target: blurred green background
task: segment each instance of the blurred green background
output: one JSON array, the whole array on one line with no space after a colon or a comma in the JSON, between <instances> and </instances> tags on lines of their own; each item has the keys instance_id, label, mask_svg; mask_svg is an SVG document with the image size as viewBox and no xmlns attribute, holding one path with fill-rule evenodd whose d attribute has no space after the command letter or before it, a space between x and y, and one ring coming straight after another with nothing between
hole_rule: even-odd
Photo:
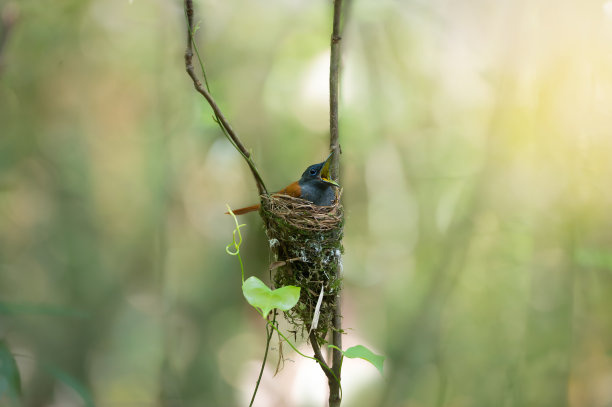
<instances>
[{"instance_id":1,"label":"blurred green background","mask_svg":"<svg viewBox=\"0 0 612 407\"><path fill-rule=\"evenodd\" d=\"M352 0L344 38L341 125L343 199L346 209L344 317L345 347L360 343L387 357L384 376L361 360L344 363L345 406L590 406L612 405L612 1L500 0L432 1ZM246 406L255 382L265 340L264 324L241 296L238 260L224 253L234 225L224 213L226 202L235 208L255 203L257 192L246 165L220 133L204 100L194 91L182 65L186 34L181 0L56 0L52 2L0 0L0 11L17 18L3 51L0 72L0 337L17 358L26 406L79 406L94 401L99 406ZM327 87L331 2L320 0L196 0L199 42L214 96L253 155L271 191L297 179L306 166L326 158L328 142ZM258 406L322 406L328 394L321 370L311 361L302 359L284 345L285 368L273 378L279 347L276 341L257 401ZM242 217L246 225L242 252L247 274L267 278L268 244L257 214Z\"/></svg>"}]
</instances>

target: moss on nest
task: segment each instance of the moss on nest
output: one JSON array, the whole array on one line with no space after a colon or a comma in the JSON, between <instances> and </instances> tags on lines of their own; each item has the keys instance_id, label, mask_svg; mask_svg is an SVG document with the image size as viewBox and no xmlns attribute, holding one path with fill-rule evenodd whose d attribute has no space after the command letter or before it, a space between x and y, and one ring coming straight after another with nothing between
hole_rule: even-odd
<instances>
[{"instance_id":1,"label":"moss on nest","mask_svg":"<svg viewBox=\"0 0 612 407\"><path fill-rule=\"evenodd\" d=\"M293 285L301 288L300 300L293 309L285 313L286 318L294 325L296 333L307 334L310 329L316 306L322 287L324 292L316 335L321 343L332 326L333 311L338 292L342 288L338 270L341 266L342 243L344 219L342 206L338 202L328 207L315 205L308 201L284 195L262 195L260 212L264 222L271 249L277 259L271 266L274 271L273 281L276 287Z\"/></svg>"}]
</instances>

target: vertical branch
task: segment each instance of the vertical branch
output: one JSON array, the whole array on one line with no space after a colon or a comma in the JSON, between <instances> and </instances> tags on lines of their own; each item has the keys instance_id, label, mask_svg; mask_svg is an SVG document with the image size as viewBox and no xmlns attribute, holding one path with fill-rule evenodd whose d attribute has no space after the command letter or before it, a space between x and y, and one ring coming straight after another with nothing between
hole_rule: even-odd
<instances>
[{"instance_id":1,"label":"vertical branch","mask_svg":"<svg viewBox=\"0 0 612 407\"><path fill-rule=\"evenodd\" d=\"M339 136L338 119L339 81L339 75L341 48L341 26L342 0L334 0L333 21L331 40L330 73L329 77L330 97L330 148L334 154L331 169L331 175L332 179L337 180L339 176L339 144L338 140Z\"/></svg>"},{"instance_id":2,"label":"vertical branch","mask_svg":"<svg viewBox=\"0 0 612 407\"><path fill-rule=\"evenodd\" d=\"M330 148L334 154L331 167L331 178L338 181L339 175L339 155L340 151L338 139L339 139L338 117L339 87L339 76L341 49L341 26L342 0L334 0L333 21L331 40L330 73L329 79L330 91ZM328 380L330 390L329 401L329 407L335 407L340 406L342 396L340 384L341 376L341 368L343 355L341 351L342 347L341 298L340 289L336 296L332 322L333 326L332 335L332 343L335 347L332 351L332 359L331 368L336 380ZM336 268L336 278L340 280L341 268L339 263Z\"/></svg>"},{"instance_id":3,"label":"vertical branch","mask_svg":"<svg viewBox=\"0 0 612 407\"><path fill-rule=\"evenodd\" d=\"M331 389L331 382L338 382L339 378L337 379L333 376L332 371L326 363L321 351L316 333L313 331L310 332L309 337L315 356L315 358L321 367L323 371L327 377L330 384Z\"/></svg>"},{"instance_id":4,"label":"vertical branch","mask_svg":"<svg viewBox=\"0 0 612 407\"><path fill-rule=\"evenodd\" d=\"M187 21L187 44L184 58L185 60L186 71L192 80L196 91L204 97L214 112L215 118L217 122L228 139L244 158L248 165L253 175L260 195L267 193L265 185L251 157L250 153L244 146L223 114L210 93L203 85L195 73L192 60L194 44L193 35L195 31L193 20L194 13L193 4L193 0L185 0L185 10Z\"/></svg>"}]
</instances>

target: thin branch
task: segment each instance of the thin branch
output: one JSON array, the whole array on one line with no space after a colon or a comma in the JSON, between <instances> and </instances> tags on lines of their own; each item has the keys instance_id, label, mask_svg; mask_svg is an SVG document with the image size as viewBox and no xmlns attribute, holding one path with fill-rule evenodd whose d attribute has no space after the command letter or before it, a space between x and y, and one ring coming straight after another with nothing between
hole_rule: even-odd
<instances>
[{"instance_id":1,"label":"thin branch","mask_svg":"<svg viewBox=\"0 0 612 407\"><path fill-rule=\"evenodd\" d=\"M339 136L338 117L339 83L339 76L341 49L341 26L342 0L334 0L333 25L331 39L330 73L329 77L330 99L330 149L334 154L331 169L331 175L333 179L337 180L339 176Z\"/></svg>"},{"instance_id":2,"label":"thin branch","mask_svg":"<svg viewBox=\"0 0 612 407\"><path fill-rule=\"evenodd\" d=\"M193 82L195 90L204 97L213 110L216 120L226 136L243 157L246 161L253 175L260 195L267 194L267 190L263 181L251 157L250 152L246 149L237 135L223 114L210 93L202 84L195 73L192 60L193 58L194 39L193 38L194 30L193 15L194 17L193 0L185 0L185 9L187 21L187 45L184 58L186 70Z\"/></svg>"},{"instance_id":3,"label":"thin branch","mask_svg":"<svg viewBox=\"0 0 612 407\"><path fill-rule=\"evenodd\" d=\"M339 157L340 153L339 138L338 113L339 97L339 76L340 66L342 31L341 23L342 13L342 0L334 0L333 21L331 40L330 73L329 79L330 93L330 148L334 154L331 167L331 178L338 181L339 175ZM336 296L332 319L333 330L332 331L332 344L335 346L332 351L332 372L337 379L341 380L342 352L342 334L341 299L340 290ZM340 406L342 396L340 382L329 380L329 407L336 407ZM340 280L341 267L336 267L336 279ZM312 340L314 350L316 341Z\"/></svg>"},{"instance_id":4,"label":"thin branch","mask_svg":"<svg viewBox=\"0 0 612 407\"><path fill-rule=\"evenodd\" d=\"M314 331L310 331L309 337L315 356L315 358L320 365L323 371L327 377L330 384L339 380L339 376L334 377L332 370L329 367L324 359ZM338 377L338 380L335 378Z\"/></svg>"},{"instance_id":5,"label":"thin branch","mask_svg":"<svg viewBox=\"0 0 612 407\"><path fill-rule=\"evenodd\" d=\"M266 342L266 346L264 356L255 388L250 402L249 407L252 407L255 398L258 390L266 363L269 350L270 346L271 338L275 330L266 325L266 331L267 335ZM272 325L276 324L277 310L276 312L276 308L273 312L273 316Z\"/></svg>"},{"instance_id":6,"label":"thin branch","mask_svg":"<svg viewBox=\"0 0 612 407\"><path fill-rule=\"evenodd\" d=\"M276 331L281 338L285 340L290 347L298 354L303 357L314 360L326 371L326 375L330 381L333 377L333 379L338 385L340 389L340 393L342 390L339 378L337 378L332 370L328 366L325 362L322 356L318 343L315 345L318 350L319 358L309 356L299 351L295 345L279 330L277 326L266 320L269 326ZM263 317L263 313L259 310L261 316Z\"/></svg>"}]
</instances>

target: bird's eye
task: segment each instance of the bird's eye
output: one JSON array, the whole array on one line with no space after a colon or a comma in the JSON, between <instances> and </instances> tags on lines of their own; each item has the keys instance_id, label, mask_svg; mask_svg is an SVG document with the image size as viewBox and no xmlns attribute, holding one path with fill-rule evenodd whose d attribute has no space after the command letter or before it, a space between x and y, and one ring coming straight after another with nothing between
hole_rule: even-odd
<instances>
[{"instance_id":1,"label":"bird's eye","mask_svg":"<svg viewBox=\"0 0 612 407\"><path fill-rule=\"evenodd\" d=\"M309 173L312 175L316 175L316 171L317 173L316 169L312 168L314 169L310 169Z\"/></svg>"}]
</instances>

